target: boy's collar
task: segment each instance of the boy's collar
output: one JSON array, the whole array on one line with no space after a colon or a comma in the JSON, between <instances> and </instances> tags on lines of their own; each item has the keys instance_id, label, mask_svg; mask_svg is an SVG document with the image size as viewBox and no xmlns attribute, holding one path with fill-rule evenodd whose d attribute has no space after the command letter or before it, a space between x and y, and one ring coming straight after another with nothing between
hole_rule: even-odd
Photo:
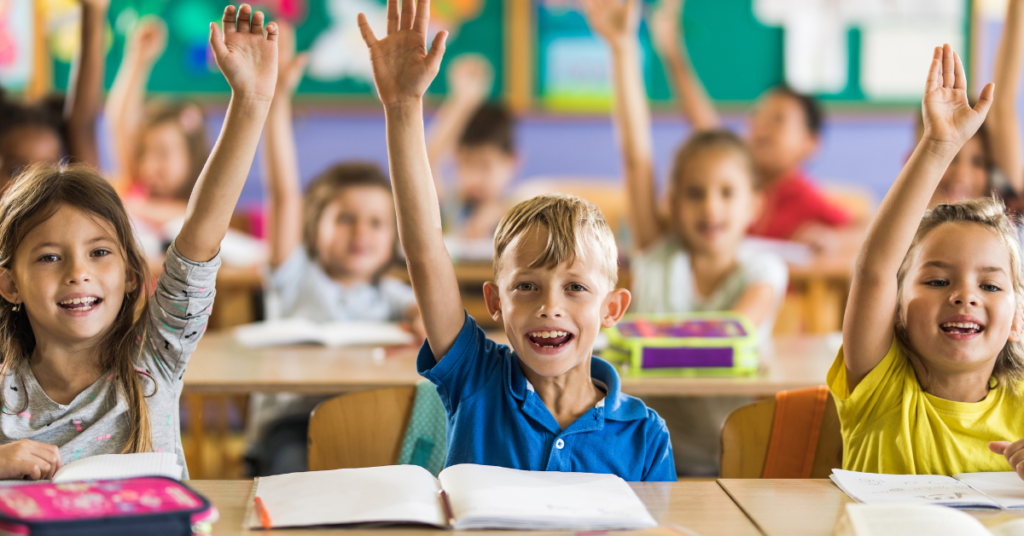
<instances>
[{"instance_id":1,"label":"boy's collar","mask_svg":"<svg viewBox=\"0 0 1024 536\"><path fill-rule=\"evenodd\" d=\"M591 362L591 379L605 386L604 408L605 418L618 421L630 421L646 418L647 414L646 408L642 402L635 398L623 395L620 390L621 386L619 375L612 365L600 358L592 355ZM529 383L519 364L519 359L512 350L510 361L509 390L514 398L521 402L525 400Z\"/></svg>"}]
</instances>

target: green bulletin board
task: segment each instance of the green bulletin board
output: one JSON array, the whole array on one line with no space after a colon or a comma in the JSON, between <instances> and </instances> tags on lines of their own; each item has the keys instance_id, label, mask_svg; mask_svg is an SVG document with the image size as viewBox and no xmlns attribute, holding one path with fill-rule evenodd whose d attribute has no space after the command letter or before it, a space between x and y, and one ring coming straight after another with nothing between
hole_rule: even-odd
<instances>
[{"instance_id":1,"label":"green bulletin board","mask_svg":"<svg viewBox=\"0 0 1024 536\"><path fill-rule=\"evenodd\" d=\"M164 19L168 28L168 48L155 66L149 86L151 92L195 95L228 93L229 88L213 61L208 44L208 22L220 20L226 0L112 0L110 11L110 48L107 59L106 82L108 88L112 84L123 53L125 39L141 16L154 15ZM355 22L355 14L364 11L369 15L375 9L383 21L385 0L258 0L251 3L254 7L267 13L271 20L290 20L297 28L296 40L299 51L319 48L324 66L319 76L313 74L316 57L297 91L304 95L338 96L367 99L376 95L367 77L339 73L365 73L357 68L345 67L368 57ZM441 73L430 89L430 93L442 94L446 91L445 69L452 59L463 53L479 53L491 61L495 74L495 95L503 85L503 24L501 0L433 0L432 32L443 27L451 32ZM70 69L69 54L54 54L54 85L65 89Z\"/></svg>"}]
</instances>

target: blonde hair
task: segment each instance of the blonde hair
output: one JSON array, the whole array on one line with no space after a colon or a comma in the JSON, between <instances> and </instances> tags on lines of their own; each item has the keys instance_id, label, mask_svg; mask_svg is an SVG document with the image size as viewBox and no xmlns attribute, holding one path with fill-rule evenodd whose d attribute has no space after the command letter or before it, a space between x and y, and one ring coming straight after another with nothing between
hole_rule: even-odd
<instances>
[{"instance_id":1,"label":"blonde hair","mask_svg":"<svg viewBox=\"0 0 1024 536\"><path fill-rule=\"evenodd\" d=\"M495 234L493 263L496 277L499 271L502 256L509 245L520 235L537 226L542 226L547 232L547 241L542 253L528 266L552 268L564 262L573 263L585 254L584 244L588 241L595 243L598 254L597 260L614 288L618 280L617 249L614 236L601 211L593 204L579 197L565 194L547 194L537 196L515 205L502 219Z\"/></svg>"},{"instance_id":2,"label":"blonde hair","mask_svg":"<svg viewBox=\"0 0 1024 536\"><path fill-rule=\"evenodd\" d=\"M13 268L15 253L24 237L37 225L49 218L64 206L73 207L110 223L125 258L126 269L136 288L126 292L120 309L101 344L100 369L114 373L117 397L127 402L129 434L121 453L152 452L152 434L146 397L136 364L145 334L149 295L147 288L150 280L148 266L136 242L128 216L119 197L109 182L85 165L35 164L12 182L0 200L0 267L9 271ZM13 311L11 303L4 301L0 308L0 378L12 374L24 384L24 375L30 371L29 363L37 342L25 311ZM0 391L0 405L4 406L3 413L17 414L24 409L8 409Z\"/></svg>"},{"instance_id":3,"label":"blonde hair","mask_svg":"<svg viewBox=\"0 0 1024 536\"><path fill-rule=\"evenodd\" d=\"M1017 311L1024 302L1024 275L1021 270L1021 255L1016 222L1008 215L1001 198L980 198L949 204L941 204L928 211L923 218L897 274L898 289L896 312L896 334L906 350L913 352L906 333L906 321L903 295L906 277L920 245L929 232L946 223L968 222L980 225L994 232L1000 239L1008 252L1010 260L1010 272ZM1019 385L1024 378L1024 341L1007 341L997 358L992 376L998 382L1007 383L1014 392L1018 392Z\"/></svg>"}]
</instances>

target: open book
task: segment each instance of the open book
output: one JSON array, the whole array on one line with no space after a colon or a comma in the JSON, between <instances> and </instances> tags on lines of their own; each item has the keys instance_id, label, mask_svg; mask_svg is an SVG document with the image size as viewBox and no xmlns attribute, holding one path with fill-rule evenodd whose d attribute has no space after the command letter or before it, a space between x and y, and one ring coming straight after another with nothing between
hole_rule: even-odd
<instances>
[{"instance_id":1,"label":"open book","mask_svg":"<svg viewBox=\"0 0 1024 536\"><path fill-rule=\"evenodd\" d=\"M628 484L616 475L527 471L461 463L443 470L437 479L420 466L404 465L298 473L258 478L253 487L253 500L246 518L247 528L268 528L373 523L403 524L410 523L460 529L626 530L654 527L657 523Z\"/></svg>"},{"instance_id":2,"label":"open book","mask_svg":"<svg viewBox=\"0 0 1024 536\"><path fill-rule=\"evenodd\" d=\"M89 480L107 480L151 476L163 476L180 480L183 470L182 466L177 463L177 456L172 453L151 452L147 453L117 454L98 455L84 458L69 463L56 472L51 482L62 483ZM18 480L16 481L4 481L3 485L30 483L28 481Z\"/></svg>"},{"instance_id":3,"label":"open book","mask_svg":"<svg viewBox=\"0 0 1024 536\"><path fill-rule=\"evenodd\" d=\"M333 347L374 345L381 346L411 344L414 337L394 323L357 321L349 322L316 323L305 319L297 318L253 323L241 326L235 329L235 338L246 347L255 348L282 345L305 344L314 343Z\"/></svg>"},{"instance_id":4,"label":"open book","mask_svg":"<svg viewBox=\"0 0 1024 536\"><path fill-rule=\"evenodd\" d=\"M866 473L834 469L831 478L838 487L855 500L865 503L906 503L929 504L966 508L1024 509L1024 483L1015 472L965 473L951 477L936 475L894 475Z\"/></svg>"},{"instance_id":5,"label":"open book","mask_svg":"<svg viewBox=\"0 0 1024 536\"><path fill-rule=\"evenodd\" d=\"M935 505L911 504L859 504L851 503L846 506L846 518L841 519L834 532L835 536L913 536L924 534L931 536L1024 536L1024 519L1017 519L988 528L980 521L967 513Z\"/></svg>"}]
</instances>

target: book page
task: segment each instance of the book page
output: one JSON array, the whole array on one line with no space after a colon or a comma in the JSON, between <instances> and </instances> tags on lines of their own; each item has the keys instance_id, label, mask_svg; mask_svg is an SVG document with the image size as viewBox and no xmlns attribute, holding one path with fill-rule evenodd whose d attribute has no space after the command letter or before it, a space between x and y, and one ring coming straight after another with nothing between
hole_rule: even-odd
<instances>
[{"instance_id":1,"label":"book page","mask_svg":"<svg viewBox=\"0 0 1024 536\"><path fill-rule=\"evenodd\" d=\"M396 323L364 321L335 322L316 326L321 333L322 340L329 346L391 346L409 344L413 342L412 334L400 328Z\"/></svg>"},{"instance_id":2,"label":"book page","mask_svg":"<svg viewBox=\"0 0 1024 536\"><path fill-rule=\"evenodd\" d=\"M856 536L903 536L909 534L926 534L930 536L989 536L989 532L982 523L967 513L943 506L919 504L857 504L851 503L846 505L849 521Z\"/></svg>"},{"instance_id":3,"label":"book page","mask_svg":"<svg viewBox=\"0 0 1024 536\"><path fill-rule=\"evenodd\" d=\"M971 473L954 475L954 478L964 482L976 490L986 495L1004 508L1024 508L1024 482L1014 471L1001 472Z\"/></svg>"},{"instance_id":4,"label":"book page","mask_svg":"<svg viewBox=\"0 0 1024 536\"><path fill-rule=\"evenodd\" d=\"M656 522L627 483L615 475L518 470L469 464L462 464L445 469L438 477L448 497L457 529L476 529L495 528L506 529L621 530L638 529L657 526Z\"/></svg>"},{"instance_id":5,"label":"book page","mask_svg":"<svg viewBox=\"0 0 1024 536\"><path fill-rule=\"evenodd\" d=\"M236 340L243 345L250 348L257 348L274 346L315 343L324 344L315 324L308 320L300 318L285 319L259 322L248 324L235 328L234 333Z\"/></svg>"},{"instance_id":6,"label":"book page","mask_svg":"<svg viewBox=\"0 0 1024 536\"><path fill-rule=\"evenodd\" d=\"M858 472L833 469L832 479L840 489L859 502L868 503L908 503L931 504L959 507L1000 508L995 502L966 484L950 477L934 475L892 475Z\"/></svg>"},{"instance_id":7,"label":"book page","mask_svg":"<svg viewBox=\"0 0 1024 536\"><path fill-rule=\"evenodd\" d=\"M447 517L440 499L440 487L432 475L422 467L407 465L324 471L317 471L262 477L258 481L255 497L260 499L272 528L365 523L419 523L443 527L447 525ZM260 524L250 522L249 528L261 528Z\"/></svg>"},{"instance_id":8,"label":"book page","mask_svg":"<svg viewBox=\"0 0 1024 536\"><path fill-rule=\"evenodd\" d=\"M56 483L101 479L116 479L146 476L164 476L180 480L182 473L182 467L177 464L177 456L172 453L151 452L147 453L119 454L109 454L93 456L74 461L57 471L52 481Z\"/></svg>"}]
</instances>

